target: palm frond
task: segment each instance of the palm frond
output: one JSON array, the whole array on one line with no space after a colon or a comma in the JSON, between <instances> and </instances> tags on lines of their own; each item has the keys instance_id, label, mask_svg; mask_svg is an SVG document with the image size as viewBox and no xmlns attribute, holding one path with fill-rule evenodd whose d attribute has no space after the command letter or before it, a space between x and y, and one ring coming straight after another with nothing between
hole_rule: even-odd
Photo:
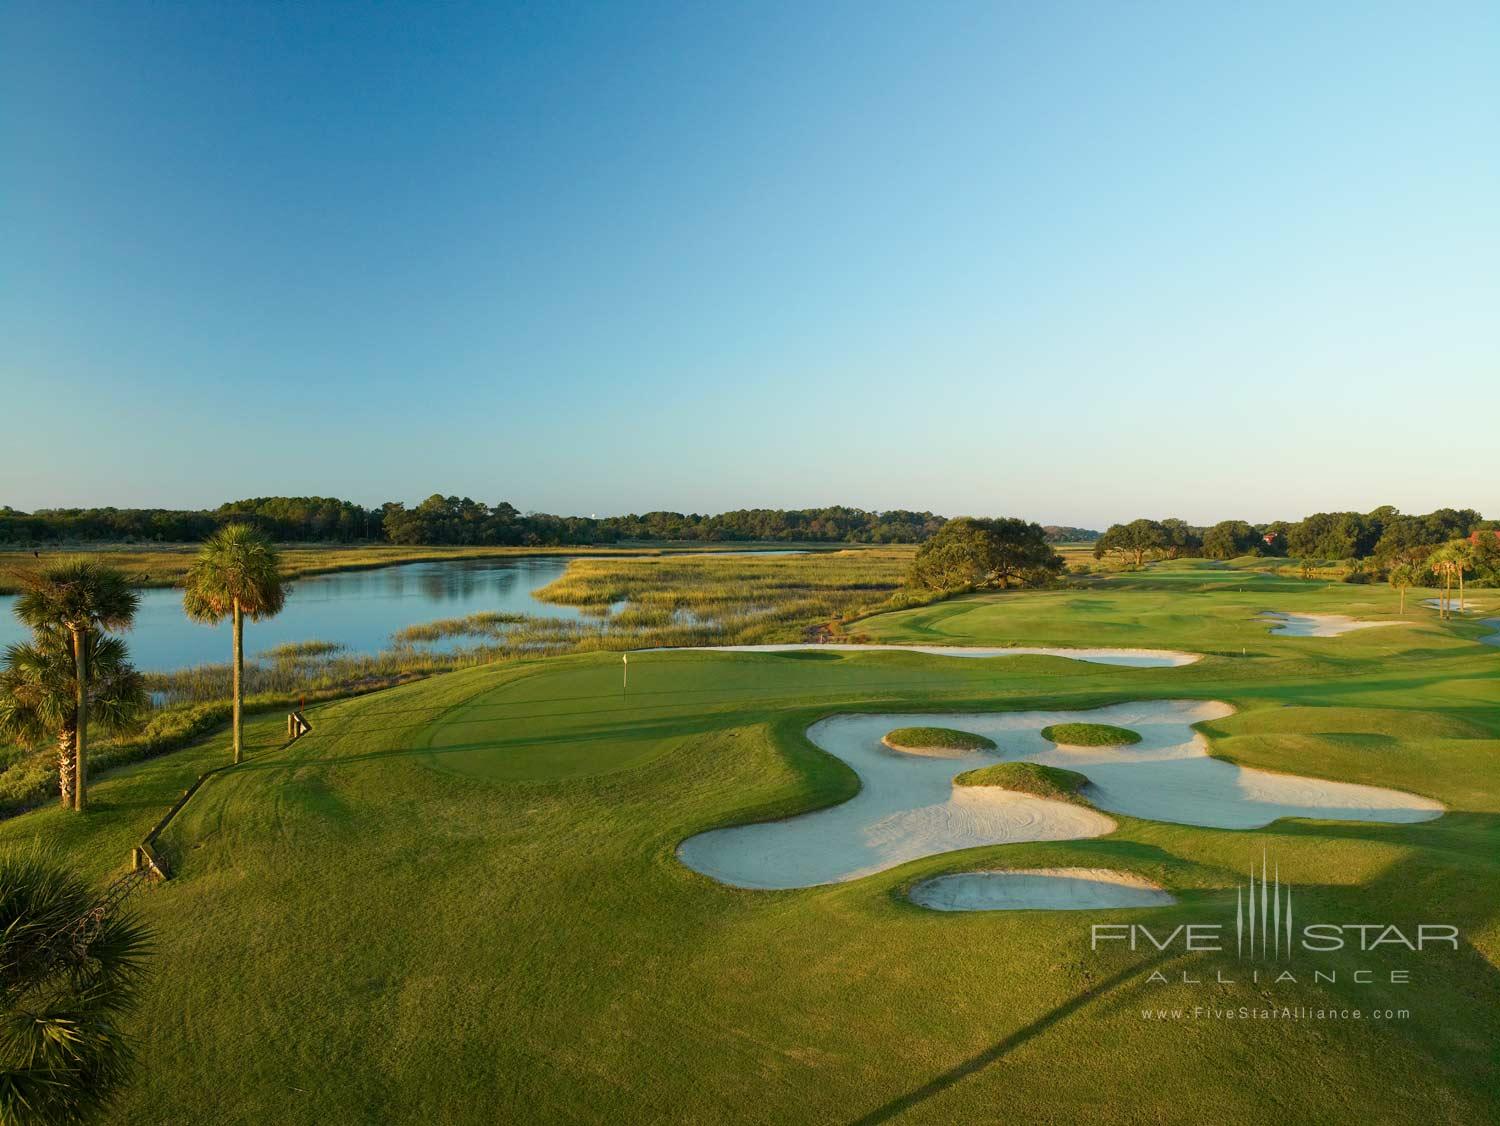
<instances>
[{"instance_id":1,"label":"palm frond","mask_svg":"<svg viewBox=\"0 0 1500 1126\"><path fill-rule=\"evenodd\" d=\"M237 600L244 615L254 621L274 616L284 605L287 587L282 577L280 554L274 545L259 531L246 524L229 524L205 541L187 576L183 605L188 616L196 621L216 622L230 615Z\"/></svg>"}]
</instances>

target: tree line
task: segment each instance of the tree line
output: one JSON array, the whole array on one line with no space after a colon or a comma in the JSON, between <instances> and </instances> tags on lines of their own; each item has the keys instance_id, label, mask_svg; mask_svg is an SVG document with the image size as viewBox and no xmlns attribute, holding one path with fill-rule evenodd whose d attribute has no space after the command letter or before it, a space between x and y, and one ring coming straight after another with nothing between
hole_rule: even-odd
<instances>
[{"instance_id":1,"label":"tree line","mask_svg":"<svg viewBox=\"0 0 1500 1126\"><path fill-rule=\"evenodd\" d=\"M1155 559L1196 557L1223 560L1247 556L1285 557L1299 560L1306 575L1321 562L1344 563L1348 581L1361 582L1399 574L1411 580L1403 585L1420 585L1421 575L1443 572L1438 564L1446 566L1460 584L1471 574L1482 585L1500 585L1500 522L1484 520L1476 510L1444 508L1422 515L1404 514L1390 505L1367 512L1318 512L1296 522L1277 521L1259 525L1231 519L1206 527L1194 527L1181 520L1143 518L1110 526L1094 543L1095 558L1111 557L1123 565L1140 566Z\"/></svg>"},{"instance_id":2,"label":"tree line","mask_svg":"<svg viewBox=\"0 0 1500 1126\"><path fill-rule=\"evenodd\" d=\"M871 511L845 506L804 509L745 509L713 514L662 511L597 518L521 511L506 500L492 505L469 497L435 494L418 503L388 502L374 509L326 497L261 497L231 502L210 510L126 509L117 508L49 509L27 513L0 506L0 543L17 545L56 542L201 542L227 524L244 523L280 542L386 542L408 545L560 546L639 541L760 541L878 543L919 543L929 538L947 521L934 513L902 510Z\"/></svg>"},{"instance_id":3,"label":"tree line","mask_svg":"<svg viewBox=\"0 0 1500 1126\"><path fill-rule=\"evenodd\" d=\"M234 501L210 510L129 509L116 508L48 509L28 513L0 506L0 544L23 545L63 542L202 542L227 524L246 523L278 542L358 543L385 542L403 545L550 546L606 544L631 541L925 543L948 521L935 513L903 510L872 511L845 506L790 510L757 508L707 514L660 511L600 518L523 512L506 500L492 505L468 497L434 494L419 503L388 502L374 509L329 497L261 497ZM1091 541L1100 534L1092 529L1048 525L1043 530L1049 543Z\"/></svg>"},{"instance_id":4,"label":"tree line","mask_svg":"<svg viewBox=\"0 0 1500 1126\"><path fill-rule=\"evenodd\" d=\"M1179 519L1140 519L1112 525L1095 542L1095 558L1111 555L1137 565L1154 558L1200 557L1220 560L1252 555L1330 560L1415 558L1424 555L1437 545L1500 527L1500 522L1485 520L1473 509L1442 508L1423 515L1404 514L1392 506L1382 506L1368 513L1346 512L1318 512L1295 522L1277 521L1256 525L1242 520L1225 520L1211 526L1192 526Z\"/></svg>"}]
</instances>

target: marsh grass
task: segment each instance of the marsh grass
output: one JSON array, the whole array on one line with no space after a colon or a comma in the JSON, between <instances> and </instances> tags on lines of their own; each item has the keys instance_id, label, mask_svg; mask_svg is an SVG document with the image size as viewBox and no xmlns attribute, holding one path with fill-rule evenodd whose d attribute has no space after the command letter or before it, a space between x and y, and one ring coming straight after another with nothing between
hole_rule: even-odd
<instances>
[{"instance_id":1,"label":"marsh grass","mask_svg":"<svg viewBox=\"0 0 1500 1126\"><path fill-rule=\"evenodd\" d=\"M392 634L393 641L398 644L440 641L455 637L472 636L502 636L506 627L527 621L529 616L519 614L485 611L458 618L441 619L431 622L404 627Z\"/></svg>"},{"instance_id":2,"label":"marsh grass","mask_svg":"<svg viewBox=\"0 0 1500 1126\"><path fill-rule=\"evenodd\" d=\"M916 603L891 601L902 588L914 549L890 547L780 556L687 556L652 558L574 560L562 577L537 592L538 599L601 614L624 603L609 619L614 631L644 635L682 630L711 643L738 644L801 640L823 632L841 632L844 625L864 613ZM694 640L674 641L650 636L648 644L693 644Z\"/></svg>"},{"instance_id":3,"label":"marsh grass","mask_svg":"<svg viewBox=\"0 0 1500 1126\"><path fill-rule=\"evenodd\" d=\"M279 644L263 651L260 656L275 661L292 661L325 658L346 649L342 643L319 640L307 640Z\"/></svg>"}]
</instances>

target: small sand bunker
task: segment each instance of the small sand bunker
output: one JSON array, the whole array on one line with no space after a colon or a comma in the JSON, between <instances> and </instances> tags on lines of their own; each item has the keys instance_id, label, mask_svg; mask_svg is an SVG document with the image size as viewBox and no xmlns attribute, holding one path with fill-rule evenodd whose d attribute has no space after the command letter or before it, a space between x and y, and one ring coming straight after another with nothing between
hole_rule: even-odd
<instances>
[{"instance_id":1,"label":"small sand bunker","mask_svg":"<svg viewBox=\"0 0 1500 1126\"><path fill-rule=\"evenodd\" d=\"M1201 654L1172 650L1121 648L1023 647L938 646L896 644L886 645L843 643L785 643L778 644L706 646L692 647L700 650L730 652L760 652L769 653L807 650L830 651L903 651L950 657L981 658L1032 655L1054 656L1092 663L1133 667L1177 667L1193 663L1201 659Z\"/></svg>"},{"instance_id":2,"label":"small sand bunker","mask_svg":"<svg viewBox=\"0 0 1500 1126\"><path fill-rule=\"evenodd\" d=\"M1344 615L1332 614L1264 612L1260 618L1281 623L1269 631L1273 634L1303 637L1333 637L1357 630L1395 625L1400 623L1384 621L1362 621Z\"/></svg>"},{"instance_id":3,"label":"small sand bunker","mask_svg":"<svg viewBox=\"0 0 1500 1126\"><path fill-rule=\"evenodd\" d=\"M947 875L918 883L908 892L911 901L922 907L942 911L1050 910L1082 910L1171 905L1177 900L1158 885L1132 874L1109 869L1089 868L1046 868L1018 870L993 870Z\"/></svg>"},{"instance_id":4,"label":"small sand bunker","mask_svg":"<svg viewBox=\"0 0 1500 1126\"><path fill-rule=\"evenodd\" d=\"M955 714L839 715L820 720L806 734L815 745L846 762L858 775L862 789L846 803L782 820L713 830L693 836L679 846L678 855L687 866L729 885L756 888L795 888L854 879L943 852L1013 842L1076 839L1109 834L1116 823L1101 810L1161 821L1231 829L1257 828L1284 817L1412 823L1438 817L1445 807L1435 801L1395 790L1245 769L1208 756L1208 744L1190 725L1233 714L1231 706L1215 701L1163 700L1123 704L1088 711ZM997 761L1026 761L1078 772L1090 780L1079 794L1096 808L988 786L954 786L957 774ZM994 739L1003 750L943 758L893 754L880 740L891 728L939 723ZM1039 734L1045 726L1074 722L1102 722L1139 732L1142 742L1131 746L1071 747L1052 744Z\"/></svg>"}]
</instances>

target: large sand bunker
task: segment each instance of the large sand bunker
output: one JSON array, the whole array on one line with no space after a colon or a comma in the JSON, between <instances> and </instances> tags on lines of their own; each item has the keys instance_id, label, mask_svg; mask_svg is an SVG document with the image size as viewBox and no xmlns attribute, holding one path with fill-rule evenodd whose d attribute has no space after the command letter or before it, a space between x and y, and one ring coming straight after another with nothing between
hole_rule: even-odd
<instances>
[{"instance_id":1,"label":"large sand bunker","mask_svg":"<svg viewBox=\"0 0 1500 1126\"><path fill-rule=\"evenodd\" d=\"M1363 621L1338 614L1264 612L1260 617L1280 623L1269 632L1280 635L1304 637L1333 637L1357 630L1395 625L1400 623L1385 621Z\"/></svg>"},{"instance_id":2,"label":"large sand bunker","mask_svg":"<svg viewBox=\"0 0 1500 1126\"><path fill-rule=\"evenodd\" d=\"M944 646L895 644L815 643L785 643L777 644L706 646L694 647L710 651L733 652L762 652L769 653L808 650L831 651L903 651L950 657L983 658L1031 655L1053 656L1093 663L1134 667L1175 667L1193 663L1201 659L1201 654L1172 650L1082 647L1008 647Z\"/></svg>"},{"instance_id":3,"label":"large sand bunker","mask_svg":"<svg viewBox=\"0 0 1500 1126\"><path fill-rule=\"evenodd\" d=\"M815 723L806 733L814 744L848 763L860 777L861 791L837 806L782 820L708 831L683 841L678 856L690 867L729 885L759 888L794 888L853 879L937 853L1000 843L1086 838L1112 832L1115 822L1094 809L991 787L954 787L955 775L995 761L1025 760L1077 771L1091 780L1080 793L1100 809L1154 820L1233 829L1256 828L1283 817L1399 822L1428 820L1444 811L1438 802L1394 790L1291 776L1238 767L1209 757L1206 740L1189 725L1233 714L1222 702L1170 700L1122 704L1089 711L958 714L839 715ZM881 737L895 726L946 725L992 738L1000 749L948 759L896 753L881 745ZM1130 746L1078 747L1051 744L1040 735L1041 728L1066 722L1102 722L1137 730L1143 741Z\"/></svg>"},{"instance_id":4,"label":"large sand bunker","mask_svg":"<svg viewBox=\"0 0 1500 1126\"><path fill-rule=\"evenodd\" d=\"M909 898L918 905L940 911L1043 910L1082 910L1169 905L1177 901L1168 892L1143 878L1109 869L1067 868L992 870L948 875L920 882L909 891Z\"/></svg>"}]
</instances>

